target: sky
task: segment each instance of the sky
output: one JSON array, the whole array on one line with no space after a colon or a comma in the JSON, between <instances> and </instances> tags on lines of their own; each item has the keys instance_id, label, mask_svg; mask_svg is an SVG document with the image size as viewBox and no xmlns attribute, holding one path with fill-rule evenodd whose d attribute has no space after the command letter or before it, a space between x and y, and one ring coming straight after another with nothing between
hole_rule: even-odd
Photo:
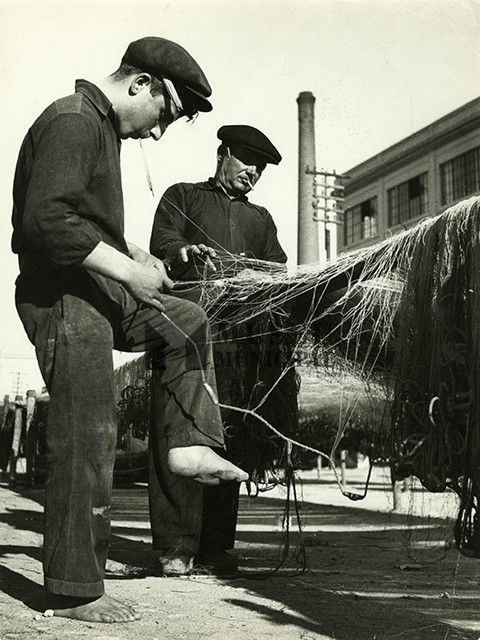
<instances>
[{"instance_id":1,"label":"sky","mask_svg":"<svg viewBox=\"0 0 480 640\"><path fill-rule=\"evenodd\" d=\"M138 141L125 141L122 153L127 238L147 249L156 205L166 187L178 181L201 181L214 174L218 127L227 124L250 124L264 131L284 157L279 167L268 166L250 199L268 208L277 223L280 240L293 264L296 260L298 152L298 109L296 99L301 91L311 91L315 97L315 136L317 168L342 173L480 95L480 0L92 0L0 0L0 60L2 147L0 158L0 198L3 214L0 218L0 271L3 280L0 289L0 395L42 387L32 350L16 314L13 301L17 262L10 250L11 188L18 149L30 124L52 100L72 92L76 77L94 81L114 72L129 42L147 35L163 36L184 46L202 66L212 87L213 112L200 115L193 124L180 121L171 126L159 142L145 141L144 149L154 188L154 197L149 191Z\"/></svg>"}]
</instances>

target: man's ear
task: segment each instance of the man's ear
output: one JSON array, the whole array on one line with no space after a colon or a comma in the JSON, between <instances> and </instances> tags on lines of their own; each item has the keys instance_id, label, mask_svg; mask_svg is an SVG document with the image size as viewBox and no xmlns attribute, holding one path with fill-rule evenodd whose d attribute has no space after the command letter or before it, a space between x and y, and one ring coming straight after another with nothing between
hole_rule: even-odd
<instances>
[{"instance_id":1,"label":"man's ear","mask_svg":"<svg viewBox=\"0 0 480 640\"><path fill-rule=\"evenodd\" d=\"M129 95L136 95L145 88L149 89L151 85L152 81L152 76L147 73L141 73L133 78L130 84L129 91Z\"/></svg>"}]
</instances>

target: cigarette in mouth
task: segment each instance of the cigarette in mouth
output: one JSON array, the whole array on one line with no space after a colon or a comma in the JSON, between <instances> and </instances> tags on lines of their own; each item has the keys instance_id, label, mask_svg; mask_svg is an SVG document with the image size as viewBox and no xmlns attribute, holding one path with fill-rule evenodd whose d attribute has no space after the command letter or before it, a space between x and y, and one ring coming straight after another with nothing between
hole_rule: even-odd
<instances>
[{"instance_id":1,"label":"cigarette in mouth","mask_svg":"<svg viewBox=\"0 0 480 640\"><path fill-rule=\"evenodd\" d=\"M247 178L246 177L246 181L250 189L253 190L253 185L251 181Z\"/></svg>"}]
</instances>

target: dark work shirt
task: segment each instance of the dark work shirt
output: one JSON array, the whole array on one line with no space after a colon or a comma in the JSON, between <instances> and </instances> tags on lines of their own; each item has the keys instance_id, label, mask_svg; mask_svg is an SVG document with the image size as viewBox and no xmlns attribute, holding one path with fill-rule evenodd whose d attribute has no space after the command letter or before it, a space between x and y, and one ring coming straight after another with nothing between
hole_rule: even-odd
<instances>
[{"instance_id":1,"label":"dark work shirt","mask_svg":"<svg viewBox=\"0 0 480 640\"><path fill-rule=\"evenodd\" d=\"M102 241L128 254L124 233L124 213L120 167L120 140L116 132L114 114L110 101L96 86L84 80L78 80L73 94L55 101L42 113L29 130L20 149L14 180L13 232L12 250L19 254L21 270L26 271L37 268L40 264L77 265Z\"/></svg>"},{"instance_id":2,"label":"dark work shirt","mask_svg":"<svg viewBox=\"0 0 480 640\"><path fill-rule=\"evenodd\" d=\"M197 183L179 183L172 186L165 192L156 211L149 250L154 255L171 263L172 277L179 279L187 279L196 278L191 264L187 266L174 260L180 248L187 245L202 243L214 249L220 254L223 250L237 256L241 255L259 260L280 263L286 263L287 257L278 240L276 226L269 212L265 208L252 203L244 196L232 200L212 178L208 181Z\"/></svg>"}]
</instances>

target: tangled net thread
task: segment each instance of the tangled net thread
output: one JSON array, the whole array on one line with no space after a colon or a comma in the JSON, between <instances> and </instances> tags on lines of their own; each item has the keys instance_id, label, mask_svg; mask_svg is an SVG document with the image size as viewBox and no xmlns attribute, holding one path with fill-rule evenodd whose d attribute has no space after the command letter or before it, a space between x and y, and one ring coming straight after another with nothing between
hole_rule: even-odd
<instances>
[{"instance_id":1,"label":"tangled net thread","mask_svg":"<svg viewBox=\"0 0 480 640\"><path fill-rule=\"evenodd\" d=\"M186 294L194 293L215 327L241 334L241 326L256 327L262 340L269 335L281 335L284 348L281 373L268 389L261 389L253 404L235 408L246 416L258 417L255 428L268 427L274 435L271 439L323 457L335 469L335 452L351 437L373 457L389 458L395 479L417 476L428 491L454 490L461 499L456 531L457 546L463 553L480 557L480 529L478 519L480 480L479 398L480 316L480 199L476 197L457 204L437 217L425 219L415 227L371 247L340 256L323 270L313 265L300 266L290 272L277 265L238 257L216 248L221 268L210 278L180 285ZM334 378L341 392L336 407L324 407L307 429L301 420L293 432L283 434L260 413L262 407L286 374L299 369L317 375L319 403L328 378ZM358 407L363 402L372 405L372 421L359 424ZM362 388L351 394L342 392L354 379ZM279 448L274 450L271 471L278 465Z\"/></svg>"}]
</instances>

